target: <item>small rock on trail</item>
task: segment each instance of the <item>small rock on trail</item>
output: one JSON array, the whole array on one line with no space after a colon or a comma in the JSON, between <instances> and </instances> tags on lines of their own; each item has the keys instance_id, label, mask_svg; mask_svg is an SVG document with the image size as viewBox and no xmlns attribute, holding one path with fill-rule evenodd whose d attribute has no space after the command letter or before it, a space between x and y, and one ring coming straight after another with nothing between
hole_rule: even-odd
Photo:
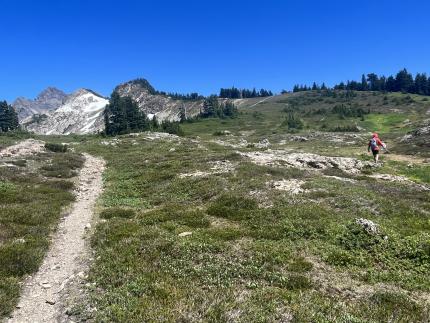
<instances>
[{"instance_id":1,"label":"small rock on trail","mask_svg":"<svg viewBox=\"0 0 430 323\"><path fill-rule=\"evenodd\" d=\"M83 185L90 189L84 195L78 193L76 201L72 206L68 214L62 221L54 236L49 250L38 272L31 276L25 283L19 303L9 322L61 322L70 321L69 317L64 317L64 308L69 295L80 292L71 290L74 280L80 277L79 273L83 272L87 267L89 255L89 250L84 238L87 225L92 220L92 210L98 197L102 191L102 174L105 164L103 160L85 154L86 161L80 172L78 192L82 190ZM93 178L89 185L87 182L89 178Z\"/></svg>"}]
</instances>

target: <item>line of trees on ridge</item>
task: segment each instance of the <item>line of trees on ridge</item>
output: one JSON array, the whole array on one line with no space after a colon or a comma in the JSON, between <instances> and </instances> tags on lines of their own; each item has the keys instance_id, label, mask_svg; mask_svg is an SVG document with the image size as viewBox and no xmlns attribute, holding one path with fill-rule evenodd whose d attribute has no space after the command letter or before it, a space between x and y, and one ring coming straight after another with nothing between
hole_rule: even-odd
<instances>
[{"instance_id":1,"label":"line of trees on ridge","mask_svg":"<svg viewBox=\"0 0 430 323\"><path fill-rule=\"evenodd\" d=\"M425 95L430 95L430 77L428 77L426 73L417 73L415 77L404 68L394 76L392 75L387 77L378 75L374 73L367 74L367 76L363 74L360 81L353 81L341 82L335 85L332 89L337 90L366 91L398 92ZM300 85L294 85L293 92L316 90L327 90L328 88L324 83L320 86L314 82L312 86Z\"/></svg>"}]
</instances>

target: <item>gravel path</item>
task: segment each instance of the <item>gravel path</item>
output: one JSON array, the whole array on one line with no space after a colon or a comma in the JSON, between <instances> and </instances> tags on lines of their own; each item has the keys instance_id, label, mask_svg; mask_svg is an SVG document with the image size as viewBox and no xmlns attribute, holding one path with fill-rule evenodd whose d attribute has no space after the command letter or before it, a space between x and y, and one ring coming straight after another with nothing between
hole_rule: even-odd
<instances>
[{"instance_id":1,"label":"gravel path","mask_svg":"<svg viewBox=\"0 0 430 323\"><path fill-rule=\"evenodd\" d=\"M75 292L68 289L76 288L76 281L84 277L90 253L85 238L86 231L90 228L89 224L92 220L92 210L98 197L102 191L102 174L104 167L104 161L86 154L85 155L86 160L79 176L79 184L76 194L77 198L70 211L62 221L54 237L50 248L38 272L26 280L18 306L8 322L63 322L70 321L64 312L64 308L69 294Z\"/></svg>"}]
</instances>

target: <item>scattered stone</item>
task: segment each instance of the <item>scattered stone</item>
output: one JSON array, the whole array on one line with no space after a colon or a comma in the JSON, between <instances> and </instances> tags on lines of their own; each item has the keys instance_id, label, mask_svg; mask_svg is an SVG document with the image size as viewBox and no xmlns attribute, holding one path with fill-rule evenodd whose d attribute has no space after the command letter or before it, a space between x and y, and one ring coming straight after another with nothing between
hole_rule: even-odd
<instances>
[{"instance_id":1,"label":"scattered stone","mask_svg":"<svg viewBox=\"0 0 430 323\"><path fill-rule=\"evenodd\" d=\"M144 133L145 137L143 137L147 140L151 140L152 141L161 139L171 141L175 140L179 140L181 139L179 136L172 134L161 132L146 132Z\"/></svg>"},{"instance_id":2,"label":"scattered stone","mask_svg":"<svg viewBox=\"0 0 430 323\"><path fill-rule=\"evenodd\" d=\"M299 180L295 179L291 179L289 180L283 180L271 182L270 181L269 186L275 189L285 191L293 195L297 195L306 191L300 187L306 182Z\"/></svg>"},{"instance_id":3,"label":"scattered stone","mask_svg":"<svg viewBox=\"0 0 430 323\"><path fill-rule=\"evenodd\" d=\"M228 147L237 148L244 148L249 146L249 144L247 140L243 138L240 138L237 142L237 139L233 137L234 138L228 139L226 137L226 141L220 140L212 140L211 142L224 146Z\"/></svg>"},{"instance_id":4,"label":"scattered stone","mask_svg":"<svg viewBox=\"0 0 430 323\"><path fill-rule=\"evenodd\" d=\"M268 150L263 152L251 152L247 153L237 152L240 154L251 159L251 161L259 165L282 166L289 167L293 167L305 169L311 169L322 170L328 168L337 168L347 173L354 174L358 173L366 166L372 166L373 164L369 162L364 162L354 158L321 156L321 155L306 153L292 153L287 150L272 150Z\"/></svg>"},{"instance_id":5,"label":"scattered stone","mask_svg":"<svg viewBox=\"0 0 430 323\"><path fill-rule=\"evenodd\" d=\"M349 178L342 177L336 176L332 176L326 175L323 177L334 179L345 182L352 183L356 183L357 181L353 179Z\"/></svg>"},{"instance_id":6,"label":"scattered stone","mask_svg":"<svg viewBox=\"0 0 430 323\"><path fill-rule=\"evenodd\" d=\"M290 139L290 141L302 142L306 142L310 140L309 139L305 137L301 136L292 136Z\"/></svg>"},{"instance_id":7,"label":"scattered stone","mask_svg":"<svg viewBox=\"0 0 430 323\"><path fill-rule=\"evenodd\" d=\"M362 218L358 218L355 220L356 224L360 225L367 233L371 235L375 235L379 233L379 226L373 222L373 221Z\"/></svg>"},{"instance_id":8,"label":"scattered stone","mask_svg":"<svg viewBox=\"0 0 430 323\"><path fill-rule=\"evenodd\" d=\"M415 130L410 132L401 138L400 142L408 142L416 138L427 138L427 143L429 142L428 137L430 134L430 119L426 119L420 126L420 127Z\"/></svg>"},{"instance_id":9,"label":"scattered stone","mask_svg":"<svg viewBox=\"0 0 430 323\"><path fill-rule=\"evenodd\" d=\"M199 177L205 177L211 175L226 173L234 171L236 165L227 160L222 160L220 161L214 161L209 163L211 166L209 171L196 171L191 173L187 173L181 174L179 176L180 178Z\"/></svg>"},{"instance_id":10,"label":"scattered stone","mask_svg":"<svg viewBox=\"0 0 430 323\"><path fill-rule=\"evenodd\" d=\"M87 230L91 229L91 225L92 224L88 223L85 225L85 229L87 229Z\"/></svg>"},{"instance_id":11,"label":"scattered stone","mask_svg":"<svg viewBox=\"0 0 430 323\"><path fill-rule=\"evenodd\" d=\"M177 150L175 148L171 148L170 147L169 152L174 152Z\"/></svg>"},{"instance_id":12,"label":"scattered stone","mask_svg":"<svg viewBox=\"0 0 430 323\"><path fill-rule=\"evenodd\" d=\"M255 143L255 147L260 149L264 148L268 148L271 145L268 139L264 138L266 139L263 139L256 144Z\"/></svg>"},{"instance_id":13,"label":"scattered stone","mask_svg":"<svg viewBox=\"0 0 430 323\"><path fill-rule=\"evenodd\" d=\"M53 286L52 285L46 282L42 283L41 282L41 287L45 289L49 289Z\"/></svg>"},{"instance_id":14,"label":"scattered stone","mask_svg":"<svg viewBox=\"0 0 430 323\"><path fill-rule=\"evenodd\" d=\"M1 158L12 157L18 157L31 155L39 153L45 151L44 144L44 142L39 140L31 139L27 139L15 145L7 147L4 149L0 151L0 156Z\"/></svg>"},{"instance_id":15,"label":"scattered stone","mask_svg":"<svg viewBox=\"0 0 430 323\"><path fill-rule=\"evenodd\" d=\"M192 235L192 232L183 232L177 235L180 237L183 237Z\"/></svg>"},{"instance_id":16,"label":"scattered stone","mask_svg":"<svg viewBox=\"0 0 430 323\"><path fill-rule=\"evenodd\" d=\"M53 300L48 299L47 298L46 303L50 305L54 305L57 303Z\"/></svg>"}]
</instances>

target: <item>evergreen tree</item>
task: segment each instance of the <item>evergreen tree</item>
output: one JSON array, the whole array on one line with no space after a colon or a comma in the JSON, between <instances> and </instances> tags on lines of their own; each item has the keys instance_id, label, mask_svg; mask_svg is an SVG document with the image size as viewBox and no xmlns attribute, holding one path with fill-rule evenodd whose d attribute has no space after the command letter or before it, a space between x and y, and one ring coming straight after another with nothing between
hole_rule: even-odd
<instances>
[{"instance_id":1,"label":"evergreen tree","mask_svg":"<svg viewBox=\"0 0 430 323\"><path fill-rule=\"evenodd\" d=\"M6 101L0 101L0 132L6 132L18 129L19 127L18 116L14 108L10 105L8 105Z\"/></svg>"},{"instance_id":2,"label":"evergreen tree","mask_svg":"<svg viewBox=\"0 0 430 323\"><path fill-rule=\"evenodd\" d=\"M396 90L396 81L393 76L389 76L387 79L386 84L386 91L391 92L395 92Z\"/></svg>"},{"instance_id":3,"label":"evergreen tree","mask_svg":"<svg viewBox=\"0 0 430 323\"><path fill-rule=\"evenodd\" d=\"M151 120L150 123L150 130L155 131L159 129L160 127L159 123L156 116L154 115Z\"/></svg>"},{"instance_id":4,"label":"evergreen tree","mask_svg":"<svg viewBox=\"0 0 430 323\"><path fill-rule=\"evenodd\" d=\"M395 80L395 90L401 92L405 92L405 93L409 92L413 90L413 86L414 84L412 75L404 68L404 69L397 73Z\"/></svg>"},{"instance_id":5,"label":"evergreen tree","mask_svg":"<svg viewBox=\"0 0 430 323\"><path fill-rule=\"evenodd\" d=\"M139 108L136 102L134 102L130 97L120 97L118 93L114 91L111 96L109 103L106 107L104 112L105 128L105 133L108 135L115 135L128 133L134 131L142 131L147 130L151 127L149 121L144 113Z\"/></svg>"},{"instance_id":6,"label":"evergreen tree","mask_svg":"<svg viewBox=\"0 0 430 323\"><path fill-rule=\"evenodd\" d=\"M414 92L418 94L424 95L428 94L427 89L428 89L427 78L426 74L424 73L422 74L418 73L415 78L414 85Z\"/></svg>"},{"instance_id":7,"label":"evergreen tree","mask_svg":"<svg viewBox=\"0 0 430 323\"><path fill-rule=\"evenodd\" d=\"M219 105L218 100L216 96L211 96L204 100L203 106L202 117L206 118L211 117L216 117L219 109Z\"/></svg>"},{"instance_id":8,"label":"evergreen tree","mask_svg":"<svg viewBox=\"0 0 430 323\"><path fill-rule=\"evenodd\" d=\"M427 81L427 90L426 94L429 95L430 95L430 76Z\"/></svg>"},{"instance_id":9,"label":"evergreen tree","mask_svg":"<svg viewBox=\"0 0 430 323\"><path fill-rule=\"evenodd\" d=\"M238 110L236 106L235 106L233 102L229 101L228 101L224 104L223 109L223 115L227 117L233 118L233 117L237 116L238 112Z\"/></svg>"},{"instance_id":10,"label":"evergreen tree","mask_svg":"<svg viewBox=\"0 0 430 323\"><path fill-rule=\"evenodd\" d=\"M362 76L360 89L363 91L367 91L368 89L368 85L365 75L363 74Z\"/></svg>"},{"instance_id":11,"label":"evergreen tree","mask_svg":"<svg viewBox=\"0 0 430 323\"><path fill-rule=\"evenodd\" d=\"M381 90L380 86L380 82L379 77L374 73L370 73L372 74L367 74L367 80L369 83L369 89L372 91L379 91Z\"/></svg>"}]
</instances>

